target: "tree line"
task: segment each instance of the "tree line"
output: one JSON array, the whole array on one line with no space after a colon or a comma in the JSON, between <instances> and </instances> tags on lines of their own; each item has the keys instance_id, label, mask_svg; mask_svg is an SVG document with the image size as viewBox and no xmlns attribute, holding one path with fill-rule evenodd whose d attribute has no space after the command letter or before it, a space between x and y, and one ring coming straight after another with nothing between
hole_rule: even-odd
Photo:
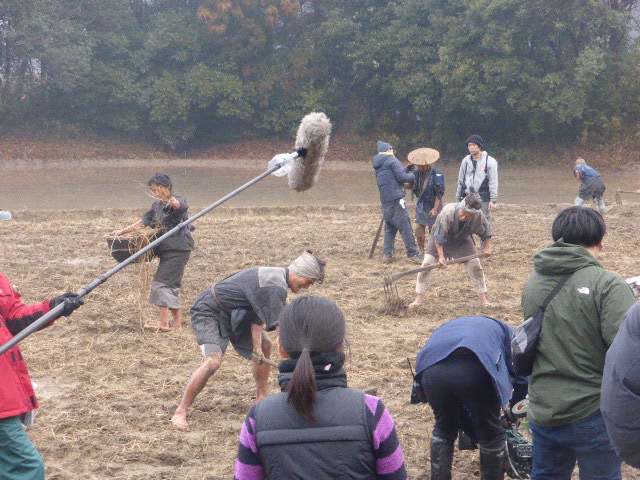
<instances>
[{"instance_id":1,"label":"tree line","mask_svg":"<svg viewBox=\"0 0 640 480\"><path fill-rule=\"evenodd\" d=\"M149 133L168 146L233 140L244 134L290 134L305 113L321 109L344 128L357 134L380 133L438 145L476 131L512 146L538 142L561 143L580 139L604 145L613 138L631 138L640 128L640 45L634 31L638 0L110 0L3 0L0 4L0 125L38 127L73 121L114 131Z\"/></svg>"}]
</instances>

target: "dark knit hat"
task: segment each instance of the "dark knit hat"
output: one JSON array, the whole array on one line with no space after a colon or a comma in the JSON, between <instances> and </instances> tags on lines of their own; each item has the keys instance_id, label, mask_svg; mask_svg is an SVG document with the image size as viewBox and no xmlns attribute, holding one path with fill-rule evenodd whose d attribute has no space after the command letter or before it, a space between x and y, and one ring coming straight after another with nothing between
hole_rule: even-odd
<instances>
[{"instance_id":1,"label":"dark knit hat","mask_svg":"<svg viewBox=\"0 0 640 480\"><path fill-rule=\"evenodd\" d=\"M472 134L467 140L466 143L468 146L468 143L475 143L481 147L482 149L484 143L482 137L476 134Z\"/></svg>"},{"instance_id":2,"label":"dark knit hat","mask_svg":"<svg viewBox=\"0 0 640 480\"><path fill-rule=\"evenodd\" d=\"M377 149L378 153L386 152L387 151L394 148L392 145L386 142L380 141L378 141L377 144Z\"/></svg>"},{"instance_id":3,"label":"dark knit hat","mask_svg":"<svg viewBox=\"0 0 640 480\"><path fill-rule=\"evenodd\" d=\"M172 183L170 178L167 174L161 173L156 173L148 180L147 185L150 186L153 184L164 186L171 190L172 188Z\"/></svg>"}]
</instances>

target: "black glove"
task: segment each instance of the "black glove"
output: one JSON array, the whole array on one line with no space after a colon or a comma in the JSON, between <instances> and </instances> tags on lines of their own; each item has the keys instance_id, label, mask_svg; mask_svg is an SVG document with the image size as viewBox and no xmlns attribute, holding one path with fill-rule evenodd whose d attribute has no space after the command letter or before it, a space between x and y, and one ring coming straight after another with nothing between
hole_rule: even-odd
<instances>
[{"instance_id":1,"label":"black glove","mask_svg":"<svg viewBox=\"0 0 640 480\"><path fill-rule=\"evenodd\" d=\"M416 168L414 164L409 164L404 168L409 172L414 172Z\"/></svg>"},{"instance_id":2,"label":"black glove","mask_svg":"<svg viewBox=\"0 0 640 480\"><path fill-rule=\"evenodd\" d=\"M78 297L78 293L71 291L56 297L50 301L50 308L52 309L61 304L64 304L64 307L62 311L61 316L68 316L79 307L84 304L84 300Z\"/></svg>"}]
</instances>

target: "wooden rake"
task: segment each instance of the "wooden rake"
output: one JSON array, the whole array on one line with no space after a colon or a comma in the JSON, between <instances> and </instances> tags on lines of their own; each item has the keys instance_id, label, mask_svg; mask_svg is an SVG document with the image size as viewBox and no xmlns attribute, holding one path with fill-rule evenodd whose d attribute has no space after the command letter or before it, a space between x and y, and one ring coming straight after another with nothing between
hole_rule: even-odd
<instances>
[{"instance_id":1,"label":"wooden rake","mask_svg":"<svg viewBox=\"0 0 640 480\"><path fill-rule=\"evenodd\" d=\"M629 194L637 194L637 192L635 191L624 190L618 189L616 192L615 196L615 200L617 205L621 205L623 204L622 199L622 193Z\"/></svg>"},{"instance_id":2,"label":"wooden rake","mask_svg":"<svg viewBox=\"0 0 640 480\"><path fill-rule=\"evenodd\" d=\"M403 277L438 268L440 268L440 263L436 263L430 265L389 275L385 275L383 280L384 286L385 298L391 309L396 310L402 308L402 301L399 295L396 281ZM477 253L475 254L450 260L446 262L447 265L463 263L476 258L485 258L485 253Z\"/></svg>"}]
</instances>

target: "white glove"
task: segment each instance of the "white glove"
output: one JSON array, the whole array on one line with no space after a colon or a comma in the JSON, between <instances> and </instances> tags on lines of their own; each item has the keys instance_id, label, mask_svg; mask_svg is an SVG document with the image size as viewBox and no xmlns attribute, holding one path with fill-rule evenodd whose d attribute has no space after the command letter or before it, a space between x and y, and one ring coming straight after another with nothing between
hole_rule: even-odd
<instances>
[{"instance_id":1,"label":"white glove","mask_svg":"<svg viewBox=\"0 0 640 480\"><path fill-rule=\"evenodd\" d=\"M285 153L276 155L269 161L268 166L268 170L276 167L279 163L282 167L270 174L279 177L287 175L292 169L294 160L298 157L298 152L293 152L291 153Z\"/></svg>"}]
</instances>

